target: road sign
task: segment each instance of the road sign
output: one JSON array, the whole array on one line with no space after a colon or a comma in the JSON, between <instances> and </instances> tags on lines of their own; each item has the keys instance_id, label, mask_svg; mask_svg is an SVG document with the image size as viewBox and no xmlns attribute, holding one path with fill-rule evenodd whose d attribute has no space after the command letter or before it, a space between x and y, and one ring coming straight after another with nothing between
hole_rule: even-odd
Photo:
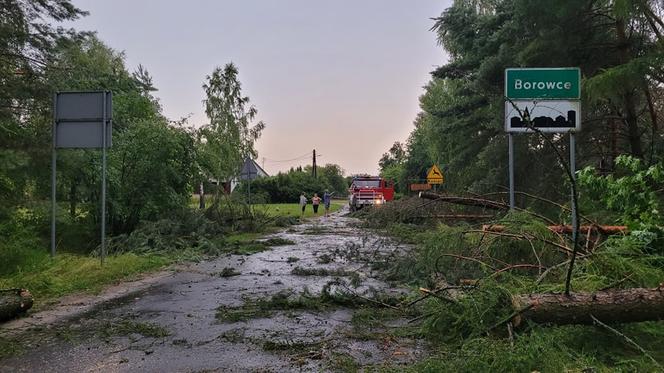
<instances>
[{"instance_id":1,"label":"road sign","mask_svg":"<svg viewBox=\"0 0 664 373\"><path fill-rule=\"evenodd\" d=\"M438 167L438 166L434 164L430 170L428 171L427 178L427 183L430 184L442 184L444 181L444 177L441 171Z\"/></svg>"},{"instance_id":2,"label":"road sign","mask_svg":"<svg viewBox=\"0 0 664 373\"><path fill-rule=\"evenodd\" d=\"M544 132L569 133L570 141L569 151L570 155L569 169L574 176L575 164L575 133L581 129L580 110L581 73L579 68L571 68L510 68L505 70L505 126L508 136L509 184L510 207L512 211L515 207L514 155L513 139L514 132L532 132L534 128ZM575 228L578 223L574 215L576 197L572 196L572 224Z\"/></svg>"},{"instance_id":3,"label":"road sign","mask_svg":"<svg viewBox=\"0 0 664 373\"><path fill-rule=\"evenodd\" d=\"M412 183L414 184L410 184L410 190L413 191L419 191L428 190L432 189L432 188L431 184L426 184Z\"/></svg>"},{"instance_id":4,"label":"road sign","mask_svg":"<svg viewBox=\"0 0 664 373\"><path fill-rule=\"evenodd\" d=\"M533 132L528 123L529 120L533 127L543 132L563 133L566 132L577 132L581 129L580 108L580 101L568 100L555 100L537 101L517 100L517 101L505 101L505 128L507 132Z\"/></svg>"},{"instance_id":5,"label":"road sign","mask_svg":"<svg viewBox=\"0 0 664 373\"><path fill-rule=\"evenodd\" d=\"M60 92L55 95L55 148L102 148L104 117L106 122L106 147L111 147L112 129L111 121L112 117L112 92L95 91L91 92Z\"/></svg>"},{"instance_id":6,"label":"road sign","mask_svg":"<svg viewBox=\"0 0 664 373\"><path fill-rule=\"evenodd\" d=\"M56 249L56 168L57 148L102 148L101 195L101 261L103 265L105 256L106 200L106 150L111 146L112 124L112 91L88 91L86 92L57 92L54 97L52 136L52 163L51 188L52 198L51 245L51 255L55 257Z\"/></svg>"},{"instance_id":7,"label":"road sign","mask_svg":"<svg viewBox=\"0 0 664 373\"><path fill-rule=\"evenodd\" d=\"M580 78L581 76L579 68L509 68L505 70L505 94L507 98L515 100L522 99L541 99L554 100L563 99L576 100L580 99Z\"/></svg>"},{"instance_id":8,"label":"road sign","mask_svg":"<svg viewBox=\"0 0 664 373\"><path fill-rule=\"evenodd\" d=\"M258 175L258 169L253 161L249 158L245 158L240 174L240 180L251 180L255 179Z\"/></svg>"}]
</instances>

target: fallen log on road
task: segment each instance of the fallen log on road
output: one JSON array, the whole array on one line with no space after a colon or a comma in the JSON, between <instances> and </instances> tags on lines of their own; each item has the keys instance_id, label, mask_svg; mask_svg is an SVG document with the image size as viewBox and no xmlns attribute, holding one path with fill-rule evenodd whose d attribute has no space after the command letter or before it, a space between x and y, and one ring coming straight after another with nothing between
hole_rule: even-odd
<instances>
[{"instance_id":1,"label":"fallen log on road","mask_svg":"<svg viewBox=\"0 0 664 373\"><path fill-rule=\"evenodd\" d=\"M413 218L432 219L460 220L486 220L495 218L495 215L485 214L433 214L429 215L414 216Z\"/></svg>"},{"instance_id":2,"label":"fallen log on road","mask_svg":"<svg viewBox=\"0 0 664 373\"><path fill-rule=\"evenodd\" d=\"M433 192L419 192L419 198L432 200L432 202L442 202L468 206L500 211L506 211L510 210L509 204L497 201L482 198L464 197L445 195ZM514 208L518 211L524 212L551 224L555 224L557 223L544 216L531 211L519 208Z\"/></svg>"},{"instance_id":3,"label":"fallen log on road","mask_svg":"<svg viewBox=\"0 0 664 373\"><path fill-rule=\"evenodd\" d=\"M568 295L555 293L522 295L512 296L512 302L516 314L511 320L515 327L528 320L543 324L593 324L593 317L605 323L619 323L664 320L664 287L660 287L654 289L638 288L619 290L607 290L590 293L572 293Z\"/></svg>"},{"instance_id":4,"label":"fallen log on road","mask_svg":"<svg viewBox=\"0 0 664 373\"><path fill-rule=\"evenodd\" d=\"M598 232L605 235L622 234L626 234L630 232L626 226L589 225L581 225L579 228L579 232L583 234L588 234L588 232ZM551 225L546 228L555 233L572 233L573 230L571 225ZM503 232L507 228L503 225L492 224L488 225L482 225L482 231L499 232Z\"/></svg>"},{"instance_id":5,"label":"fallen log on road","mask_svg":"<svg viewBox=\"0 0 664 373\"><path fill-rule=\"evenodd\" d=\"M509 210L509 205L499 202L481 198L461 197L456 196L444 195L432 192L426 192L424 191L419 193L419 198L426 199L436 200L438 201L469 206L480 207L495 210Z\"/></svg>"},{"instance_id":6,"label":"fallen log on road","mask_svg":"<svg viewBox=\"0 0 664 373\"><path fill-rule=\"evenodd\" d=\"M33 298L29 291L25 289L0 289L0 322L11 319L25 312L33 306Z\"/></svg>"}]
</instances>

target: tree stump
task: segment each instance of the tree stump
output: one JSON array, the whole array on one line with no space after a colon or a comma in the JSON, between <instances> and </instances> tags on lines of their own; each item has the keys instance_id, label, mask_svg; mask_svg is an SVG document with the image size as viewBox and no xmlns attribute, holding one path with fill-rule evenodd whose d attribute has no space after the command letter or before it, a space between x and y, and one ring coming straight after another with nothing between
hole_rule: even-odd
<instances>
[{"instance_id":1,"label":"tree stump","mask_svg":"<svg viewBox=\"0 0 664 373\"><path fill-rule=\"evenodd\" d=\"M0 322L11 319L25 312L33 306L33 298L29 291L25 289L5 289L0 291Z\"/></svg>"}]
</instances>

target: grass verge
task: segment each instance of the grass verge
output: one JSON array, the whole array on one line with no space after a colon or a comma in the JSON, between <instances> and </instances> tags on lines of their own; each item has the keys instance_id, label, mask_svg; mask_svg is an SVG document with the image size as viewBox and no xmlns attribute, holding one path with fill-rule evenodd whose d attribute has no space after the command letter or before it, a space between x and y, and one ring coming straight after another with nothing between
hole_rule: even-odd
<instances>
[{"instance_id":1,"label":"grass verge","mask_svg":"<svg viewBox=\"0 0 664 373\"><path fill-rule=\"evenodd\" d=\"M173 262L174 259L154 254L142 255L128 253L107 257L103 266L98 258L73 254L62 253L51 259L46 253L38 266L30 271L19 271L7 276L0 277L0 288L7 288L19 287L29 289L35 299L36 309L47 300L75 292L98 292L106 285L130 278L140 273L152 271L160 269Z\"/></svg>"}]
</instances>

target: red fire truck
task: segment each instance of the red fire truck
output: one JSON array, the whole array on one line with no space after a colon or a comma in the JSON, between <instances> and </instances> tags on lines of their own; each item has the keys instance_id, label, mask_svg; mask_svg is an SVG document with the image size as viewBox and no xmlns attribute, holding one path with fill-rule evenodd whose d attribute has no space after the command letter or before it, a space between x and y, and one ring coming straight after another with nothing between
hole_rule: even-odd
<instances>
[{"instance_id":1,"label":"red fire truck","mask_svg":"<svg viewBox=\"0 0 664 373\"><path fill-rule=\"evenodd\" d=\"M349 203L351 211L354 211L368 205L372 206L377 205L381 205L388 201L392 201L394 197L394 186L392 182L380 177L366 176L358 176L353 178L353 180L349 188Z\"/></svg>"}]
</instances>

